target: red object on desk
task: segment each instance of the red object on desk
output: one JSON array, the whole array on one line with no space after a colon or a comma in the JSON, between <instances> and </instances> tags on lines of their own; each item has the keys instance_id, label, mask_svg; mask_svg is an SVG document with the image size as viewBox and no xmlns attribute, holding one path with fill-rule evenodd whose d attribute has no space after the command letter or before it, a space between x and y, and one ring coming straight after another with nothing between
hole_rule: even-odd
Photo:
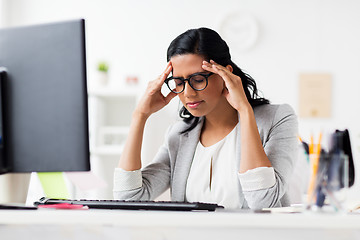
<instances>
[{"instance_id":1,"label":"red object on desk","mask_svg":"<svg viewBox=\"0 0 360 240\"><path fill-rule=\"evenodd\" d=\"M88 209L88 207L83 205L74 204L64 203L60 203L58 204L54 204L42 205L38 205L38 208L46 208L63 209Z\"/></svg>"}]
</instances>

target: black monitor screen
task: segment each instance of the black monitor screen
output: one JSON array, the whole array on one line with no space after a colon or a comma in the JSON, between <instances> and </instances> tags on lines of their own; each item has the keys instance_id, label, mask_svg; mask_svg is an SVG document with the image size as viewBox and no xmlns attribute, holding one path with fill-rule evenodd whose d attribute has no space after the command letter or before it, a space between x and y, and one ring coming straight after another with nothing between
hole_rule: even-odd
<instances>
[{"instance_id":1,"label":"black monitor screen","mask_svg":"<svg viewBox=\"0 0 360 240\"><path fill-rule=\"evenodd\" d=\"M86 77L85 38L85 28L84 20L73 20L59 23L0 29L0 67L7 72L1 74L1 110L0 114L2 118L0 129L2 133L0 141L0 172L51 172L74 171L90 171L89 153L88 113Z\"/></svg>"}]
</instances>

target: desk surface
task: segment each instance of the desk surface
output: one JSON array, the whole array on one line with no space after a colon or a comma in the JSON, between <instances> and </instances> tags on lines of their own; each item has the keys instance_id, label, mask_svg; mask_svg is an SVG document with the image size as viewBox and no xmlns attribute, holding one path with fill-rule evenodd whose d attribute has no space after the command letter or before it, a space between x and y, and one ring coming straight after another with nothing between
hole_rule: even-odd
<instances>
[{"instance_id":1,"label":"desk surface","mask_svg":"<svg viewBox=\"0 0 360 240\"><path fill-rule=\"evenodd\" d=\"M18 239L31 236L40 239L62 239L64 233L68 234L67 239L108 239L119 239L119 235L126 237L120 239L205 239L209 240L216 239L237 239L241 236L253 239L304 239L311 238L331 240L336 239L360 239L360 215L352 214L343 215L337 214L313 213L260 213L238 212L176 212L154 211L106 210L56 210L42 209L40 210L0 210L0 236L7 236L13 239Z\"/></svg>"},{"instance_id":2,"label":"desk surface","mask_svg":"<svg viewBox=\"0 0 360 240\"><path fill-rule=\"evenodd\" d=\"M130 226L165 226L169 227L173 226L192 227L212 227L216 228L231 227L242 228L246 227L277 228L317 228L340 229L360 229L360 214L341 214L319 213L267 213L233 212L224 211L216 212L189 212L155 211L110 210L56 210L42 209L40 210L0 210L0 224L84 224Z\"/></svg>"}]
</instances>

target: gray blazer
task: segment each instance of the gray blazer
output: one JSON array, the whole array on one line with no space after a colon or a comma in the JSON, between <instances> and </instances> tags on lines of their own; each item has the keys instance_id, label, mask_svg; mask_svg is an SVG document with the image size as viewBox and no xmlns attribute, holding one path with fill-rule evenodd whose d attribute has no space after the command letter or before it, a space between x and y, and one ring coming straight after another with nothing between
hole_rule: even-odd
<instances>
[{"instance_id":1,"label":"gray blazer","mask_svg":"<svg viewBox=\"0 0 360 240\"><path fill-rule=\"evenodd\" d=\"M292 108L288 105L276 105L266 104L254 108L254 112L261 140L265 151L274 168L276 181L275 185L269 188L253 191L242 191L240 182L239 187L240 199L242 208L251 208L256 209L268 207L274 207L289 206L289 201L286 191L290 177L292 173L297 154L297 142L298 126L297 117ZM133 190L123 191L114 191L114 197L118 199L139 200L150 200L154 199L170 187L172 201L185 201L186 184L196 147L198 142L203 123L203 118L201 118L199 123L194 129L183 134L180 133L189 126L183 121L177 122L169 128L164 145L160 148L153 161L142 170L142 187ZM238 133L236 157L240 159L241 154L240 137L240 127Z\"/></svg>"}]
</instances>

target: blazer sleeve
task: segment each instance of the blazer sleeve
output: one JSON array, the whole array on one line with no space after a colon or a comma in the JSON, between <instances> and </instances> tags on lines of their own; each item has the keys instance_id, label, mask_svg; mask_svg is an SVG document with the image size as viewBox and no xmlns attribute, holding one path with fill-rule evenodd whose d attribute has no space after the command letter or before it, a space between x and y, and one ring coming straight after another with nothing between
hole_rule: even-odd
<instances>
[{"instance_id":1,"label":"blazer sleeve","mask_svg":"<svg viewBox=\"0 0 360 240\"><path fill-rule=\"evenodd\" d=\"M269 119L264 120L264 122L271 122L271 127L263 133L262 139L264 150L274 169L275 179L275 183L272 187L251 191L242 191L249 207L253 209L257 209L273 207L281 207L284 205L281 200L285 197L286 191L293 169L297 156L297 149L298 122L296 114L290 106L286 104L279 106L276 111L273 120ZM261 126L258 126L260 130L261 132Z\"/></svg>"},{"instance_id":2,"label":"blazer sleeve","mask_svg":"<svg viewBox=\"0 0 360 240\"><path fill-rule=\"evenodd\" d=\"M167 140L169 133L170 127L166 135L166 141L160 148L152 162L144 168L139 172L133 174L140 174L132 179L141 179L139 180L135 180L140 182L138 187L134 189L128 189L124 190L123 183L119 183L116 179L116 174L120 174L116 171L114 173L114 189L113 191L114 199L129 200L153 200L160 195L169 188L170 184L170 163L168 142Z\"/></svg>"}]
</instances>

